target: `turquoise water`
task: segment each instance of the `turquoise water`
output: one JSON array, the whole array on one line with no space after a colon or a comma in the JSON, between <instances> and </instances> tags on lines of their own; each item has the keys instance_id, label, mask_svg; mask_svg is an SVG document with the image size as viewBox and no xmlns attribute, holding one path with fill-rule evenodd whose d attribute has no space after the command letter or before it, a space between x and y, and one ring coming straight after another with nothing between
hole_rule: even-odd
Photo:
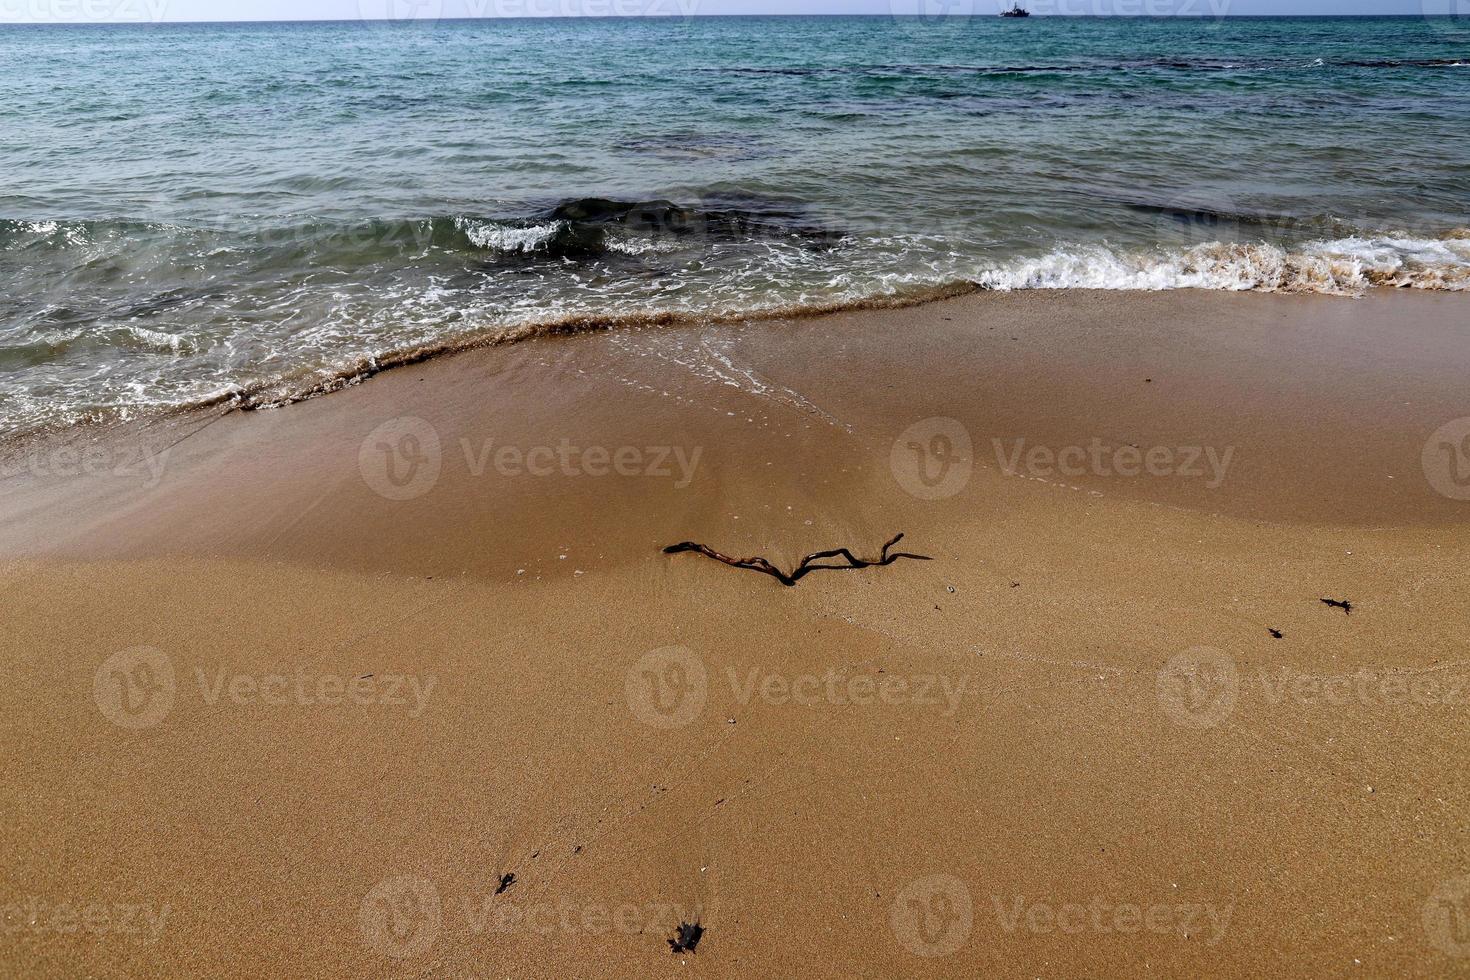
<instances>
[{"instance_id":1,"label":"turquoise water","mask_svg":"<svg viewBox=\"0 0 1470 980\"><path fill-rule=\"evenodd\" d=\"M0 29L0 75L10 83L0 113L0 424L6 430L141 413L228 396L269 404L344 383L403 353L526 335L557 323L709 317L905 300L962 288L1252 288L1353 294L1378 284L1464 289L1470 275L1470 23L1444 19L959 19L940 22L872 17L524 21Z\"/></svg>"}]
</instances>

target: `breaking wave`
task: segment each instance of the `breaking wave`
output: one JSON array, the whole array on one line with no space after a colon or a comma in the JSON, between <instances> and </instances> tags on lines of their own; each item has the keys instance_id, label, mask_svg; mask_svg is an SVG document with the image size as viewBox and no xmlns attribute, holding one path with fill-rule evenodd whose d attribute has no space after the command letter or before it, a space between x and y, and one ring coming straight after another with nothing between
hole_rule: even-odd
<instances>
[{"instance_id":1,"label":"breaking wave","mask_svg":"<svg viewBox=\"0 0 1470 980\"><path fill-rule=\"evenodd\" d=\"M1383 287L1460 291L1470 289L1470 230L1458 230L1441 239L1393 238L1353 238L1317 243L1293 251L1266 244L1207 243L1178 252L1116 252L1100 246L1058 248L1040 257L1015 260L969 278L938 280L921 276L905 281L891 281L874 291L817 301L778 303L700 311L656 310L600 314L579 313L503 323L436 342L389 350L322 370L305 371L211 396L203 405L228 401L246 410L281 406L347 387L391 368L420 363L439 355L545 337L628 328L740 322L752 319L797 319L848 311L902 308L983 291L1094 289L1117 291L1159 291L1185 289L1321 294L1352 297Z\"/></svg>"},{"instance_id":2,"label":"breaking wave","mask_svg":"<svg viewBox=\"0 0 1470 980\"><path fill-rule=\"evenodd\" d=\"M855 220L849 228L787 202L710 194L696 205L580 197L499 217L460 216L347 224L323 221L241 230L127 221L0 221L0 255L21 253L9 266L12 288L0 296L0 371L23 372L26 383L0 392L1 432L17 433L83 422L105 422L214 405L251 409L281 405L346 387L387 369L455 351L552 335L632 327L803 317L845 310L897 307L984 290L1246 290L1353 297L1383 287L1457 291L1470 290L1470 229L1432 235L1391 232L1342 234L1346 223L1327 215L1294 216L1145 199L1113 200L1127 210L1185 225L1192 236L1226 239L1144 247L1098 242L1017 247L936 234L884 234ZM60 305L47 297L48 268L76 284ZM1283 235L1321 234L1293 244L1265 240Z\"/></svg>"},{"instance_id":3,"label":"breaking wave","mask_svg":"<svg viewBox=\"0 0 1470 980\"><path fill-rule=\"evenodd\" d=\"M1163 250L1119 252L1100 246L1056 249L1040 257L1015 260L982 274L977 281L982 287L1002 290L1083 288L1113 290L1162 290L1186 288L1240 291L1247 290L1356 296L1372 288L1389 287L1460 291L1470 287L1470 235L1437 239L1397 237L1350 238L1310 243L1291 249L1264 243L1205 243L1172 253Z\"/></svg>"}]
</instances>

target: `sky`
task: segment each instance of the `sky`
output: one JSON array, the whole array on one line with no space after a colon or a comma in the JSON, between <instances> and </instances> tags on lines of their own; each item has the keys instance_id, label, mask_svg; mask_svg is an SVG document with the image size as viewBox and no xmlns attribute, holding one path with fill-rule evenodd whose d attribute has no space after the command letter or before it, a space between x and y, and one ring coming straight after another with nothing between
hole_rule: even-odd
<instances>
[{"instance_id":1,"label":"sky","mask_svg":"<svg viewBox=\"0 0 1470 980\"><path fill-rule=\"evenodd\" d=\"M196 21L410 19L445 17L688 15L769 14L941 14L990 16L997 12L1004 0L0 0L0 23L144 23ZM1206 5L1197 0L1030 0L1032 13L1075 12L1158 15L1223 11L1230 15L1313 14L1470 14L1470 0L1212 0Z\"/></svg>"}]
</instances>

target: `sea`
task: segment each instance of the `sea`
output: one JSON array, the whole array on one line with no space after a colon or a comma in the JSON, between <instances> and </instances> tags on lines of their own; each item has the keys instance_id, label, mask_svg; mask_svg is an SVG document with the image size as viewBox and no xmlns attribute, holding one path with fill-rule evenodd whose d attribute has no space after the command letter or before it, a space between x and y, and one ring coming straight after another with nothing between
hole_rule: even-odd
<instances>
[{"instance_id":1,"label":"sea","mask_svg":"<svg viewBox=\"0 0 1470 980\"><path fill-rule=\"evenodd\" d=\"M955 17L743 17L0 27L0 341L0 434L141 417L201 405L273 406L335 389L407 359L556 332L719 321L910 303L977 290L1182 288L1323 293L1345 303L1375 287L1466 290L1470 277L1470 20L1450 18L1002 18L989 13Z\"/></svg>"}]
</instances>

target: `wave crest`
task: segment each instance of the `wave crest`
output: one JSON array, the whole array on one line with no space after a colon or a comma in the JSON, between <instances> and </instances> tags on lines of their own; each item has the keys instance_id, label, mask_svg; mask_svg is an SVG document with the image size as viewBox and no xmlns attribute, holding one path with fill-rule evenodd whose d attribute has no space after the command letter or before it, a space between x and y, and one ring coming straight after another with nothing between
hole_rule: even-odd
<instances>
[{"instance_id":1,"label":"wave crest","mask_svg":"<svg viewBox=\"0 0 1470 980\"><path fill-rule=\"evenodd\" d=\"M1354 238L1308 243L1293 250L1266 243L1204 243L1177 252L1155 251L1118 252L1102 246L1060 247L1040 257L1015 260L981 274L976 283L996 290L1080 288L1153 291L1186 288L1238 291L1249 290L1355 296L1377 286L1461 291L1470 288L1470 241L1464 238L1423 239L1390 237Z\"/></svg>"}]
</instances>

